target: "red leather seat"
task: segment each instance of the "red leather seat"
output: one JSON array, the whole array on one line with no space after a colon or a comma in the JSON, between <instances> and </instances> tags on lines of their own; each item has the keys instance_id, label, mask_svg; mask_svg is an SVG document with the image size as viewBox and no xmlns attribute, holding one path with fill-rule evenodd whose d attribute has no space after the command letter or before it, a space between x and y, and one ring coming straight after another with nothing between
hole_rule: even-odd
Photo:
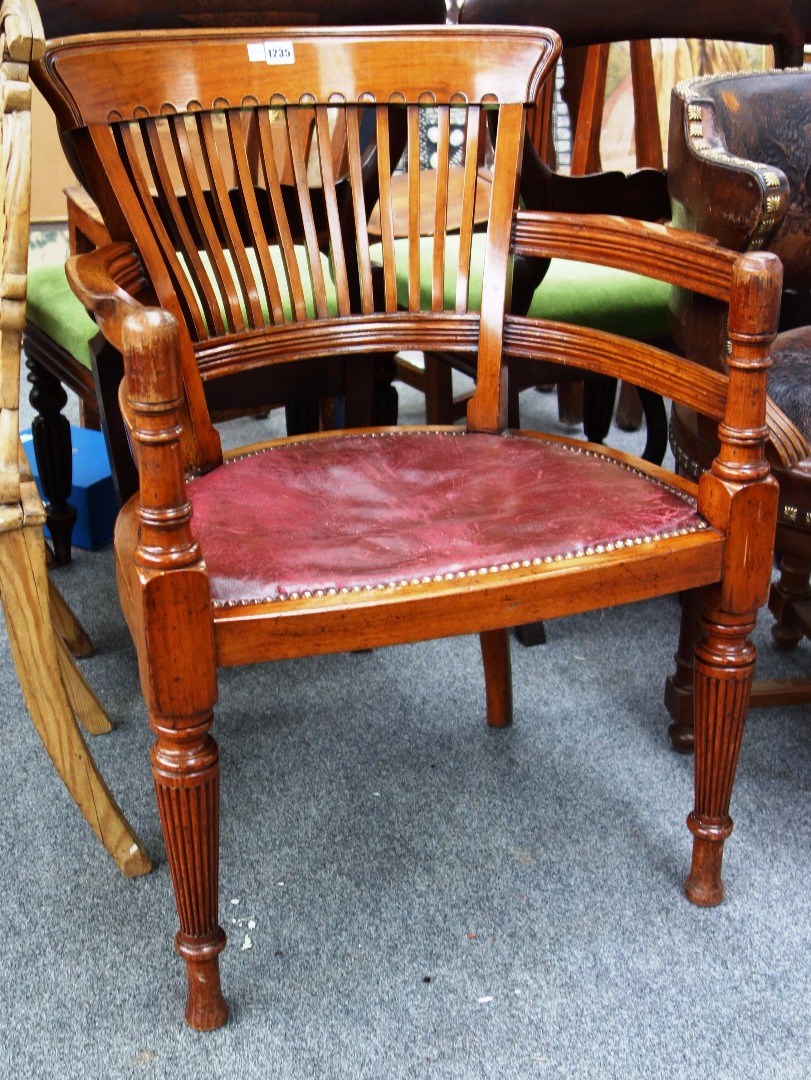
<instances>
[{"instance_id":1,"label":"red leather seat","mask_svg":"<svg viewBox=\"0 0 811 1080\"><path fill-rule=\"evenodd\" d=\"M523 435L499 437L461 432L404 432L337 435L279 445L237 458L188 484L195 529L210 576L213 602L218 605L290 599L340 592L402 587L579 557L707 528L690 498L668 485L581 444L567 445ZM369 453L369 440L375 440L375 453Z\"/></svg>"}]
</instances>

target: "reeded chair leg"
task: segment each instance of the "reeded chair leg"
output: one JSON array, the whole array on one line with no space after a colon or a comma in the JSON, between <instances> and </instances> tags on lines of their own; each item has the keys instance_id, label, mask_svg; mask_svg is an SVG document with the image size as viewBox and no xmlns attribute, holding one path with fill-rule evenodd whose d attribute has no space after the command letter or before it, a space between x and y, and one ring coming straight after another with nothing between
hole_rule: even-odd
<instances>
[{"instance_id":1,"label":"reeded chair leg","mask_svg":"<svg viewBox=\"0 0 811 1080\"><path fill-rule=\"evenodd\" d=\"M228 1018L228 1006L221 992L218 958L226 943L225 934L218 922L219 794L219 756L216 741L207 733L212 719L208 716L194 719L193 726L180 730L158 717L151 716L151 725L158 737L151 754L154 783L180 925L174 946L187 965L188 993L185 1015L187 1023L196 1030L212 1030L224 1025Z\"/></svg>"},{"instance_id":2,"label":"reeded chair leg","mask_svg":"<svg viewBox=\"0 0 811 1080\"><path fill-rule=\"evenodd\" d=\"M496 630L479 633L485 679L487 724L492 727L504 728L512 724L513 706L512 681L509 634L509 630Z\"/></svg>"},{"instance_id":3,"label":"reeded chair leg","mask_svg":"<svg viewBox=\"0 0 811 1080\"><path fill-rule=\"evenodd\" d=\"M703 635L696 649L695 686L695 805L686 822L693 836L692 864L685 886L685 894L690 901L700 906L715 906L723 900L724 890L721 874L723 846L733 827L729 807L754 669L755 649L748 637L755 625L754 616L734 616L718 611L708 611L702 617Z\"/></svg>"}]
</instances>

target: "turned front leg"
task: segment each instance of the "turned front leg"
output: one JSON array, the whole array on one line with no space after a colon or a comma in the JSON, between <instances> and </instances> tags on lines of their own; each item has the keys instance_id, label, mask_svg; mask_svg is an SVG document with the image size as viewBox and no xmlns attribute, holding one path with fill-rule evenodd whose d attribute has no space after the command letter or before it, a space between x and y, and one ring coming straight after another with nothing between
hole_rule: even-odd
<instances>
[{"instance_id":1,"label":"turned front leg","mask_svg":"<svg viewBox=\"0 0 811 1080\"><path fill-rule=\"evenodd\" d=\"M157 736L151 755L154 783L180 925L175 941L176 950L186 963L188 982L188 995L184 1018L196 1030L212 1030L224 1024L228 1017L228 1006L221 992L218 958L226 943L225 934L218 921L219 813L219 756L216 741L207 733L212 719L209 715L193 728L178 732L154 716L151 725Z\"/></svg>"},{"instance_id":2,"label":"turned front leg","mask_svg":"<svg viewBox=\"0 0 811 1080\"><path fill-rule=\"evenodd\" d=\"M714 906L722 901L724 893L721 871L724 840L732 833L733 824L729 808L755 664L755 649L748 637L754 627L754 618L713 612L702 616L703 635L696 648L695 665L695 807L686 822L694 837L691 869L685 885L685 894L690 901L701 906Z\"/></svg>"}]
</instances>

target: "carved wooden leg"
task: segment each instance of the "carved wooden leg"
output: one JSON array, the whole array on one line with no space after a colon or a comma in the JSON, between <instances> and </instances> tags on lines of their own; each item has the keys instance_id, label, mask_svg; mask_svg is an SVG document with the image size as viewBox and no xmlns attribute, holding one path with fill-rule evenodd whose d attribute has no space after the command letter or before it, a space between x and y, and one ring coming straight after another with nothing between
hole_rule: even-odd
<instances>
[{"instance_id":1,"label":"carved wooden leg","mask_svg":"<svg viewBox=\"0 0 811 1080\"><path fill-rule=\"evenodd\" d=\"M38 526L0 533L0 587L10 646L21 688L35 728L65 786L95 834L126 876L136 876L148 872L151 867L148 855L106 786L86 745L75 719L76 707L69 699L60 674L55 637L50 618L42 533Z\"/></svg>"},{"instance_id":2,"label":"carved wooden leg","mask_svg":"<svg viewBox=\"0 0 811 1080\"><path fill-rule=\"evenodd\" d=\"M694 837L691 869L685 885L685 894L690 901L702 907L720 904L724 894L721 872L723 844L732 831L733 823L728 812L743 731L755 661L755 649L748 637L755 625L754 616L734 616L711 610L702 616L703 635L696 649L695 688L695 806L686 822Z\"/></svg>"},{"instance_id":3,"label":"carved wooden leg","mask_svg":"<svg viewBox=\"0 0 811 1080\"><path fill-rule=\"evenodd\" d=\"M198 1030L211 1030L221 1026L228 1020L228 1006L221 992L218 958L226 943L225 934L218 922L219 796L219 758L217 744L208 732L212 716L204 717L194 726L181 731L152 715L151 725L158 737L151 756L158 805L181 928L175 939L176 949L187 965L188 995L185 1016L189 1025Z\"/></svg>"},{"instance_id":4,"label":"carved wooden leg","mask_svg":"<svg viewBox=\"0 0 811 1080\"><path fill-rule=\"evenodd\" d=\"M805 635L805 628L797 622L794 609L797 603L811 603L811 587L809 587L809 577L811 573L811 563L806 559L792 555L784 555L780 562L780 580L772 586L769 598L769 607L776 620L771 631L776 647L785 650L792 650Z\"/></svg>"},{"instance_id":5,"label":"carved wooden leg","mask_svg":"<svg viewBox=\"0 0 811 1080\"><path fill-rule=\"evenodd\" d=\"M57 565L66 565L71 560L71 537L77 514L75 508L69 504L72 482L72 449L69 423L61 412L67 401L67 396L60 381L29 355L26 362L29 372L28 379L32 386L29 399L37 414L32 421L33 442L46 508L47 522L51 535Z\"/></svg>"},{"instance_id":6,"label":"carved wooden leg","mask_svg":"<svg viewBox=\"0 0 811 1080\"><path fill-rule=\"evenodd\" d=\"M694 663L695 650L700 631L701 593L694 589L682 597L681 627L678 648L675 656L676 670L666 681L664 699L665 705L672 720L668 732L674 749L686 753L692 753L694 746Z\"/></svg>"},{"instance_id":7,"label":"carved wooden leg","mask_svg":"<svg viewBox=\"0 0 811 1080\"><path fill-rule=\"evenodd\" d=\"M487 723L492 727L504 728L512 723L513 702L509 636L509 630L495 630L479 633L485 678Z\"/></svg>"},{"instance_id":8,"label":"carved wooden leg","mask_svg":"<svg viewBox=\"0 0 811 1080\"><path fill-rule=\"evenodd\" d=\"M157 738L150 758L180 924L175 946L186 964L188 978L187 1021L194 1029L209 1030L225 1024L229 1012L220 987L218 959L226 938L217 921L219 831L219 762L217 745L209 733L217 695L216 662L208 576L191 529L191 509L187 497L179 437L180 367L178 362L177 323L168 313L151 310L128 317L122 334L127 370L127 391L140 469L139 531L133 566L120 566L121 600L127 604L134 595L142 608L137 616L140 677L152 728ZM124 581L134 569L132 581Z\"/></svg>"}]
</instances>

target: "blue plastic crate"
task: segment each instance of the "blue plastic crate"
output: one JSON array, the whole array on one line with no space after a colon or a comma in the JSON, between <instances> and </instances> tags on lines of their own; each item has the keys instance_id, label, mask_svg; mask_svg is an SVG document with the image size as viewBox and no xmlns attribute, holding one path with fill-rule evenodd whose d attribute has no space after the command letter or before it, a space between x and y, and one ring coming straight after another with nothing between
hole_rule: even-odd
<instances>
[{"instance_id":1,"label":"blue plastic crate","mask_svg":"<svg viewBox=\"0 0 811 1080\"><path fill-rule=\"evenodd\" d=\"M104 437L99 431L71 426L72 452L72 487L69 502L78 511L71 544L89 550L96 550L112 542L114 524L118 508ZM29 428L20 434L38 489L42 492L33 446L33 438Z\"/></svg>"}]
</instances>

